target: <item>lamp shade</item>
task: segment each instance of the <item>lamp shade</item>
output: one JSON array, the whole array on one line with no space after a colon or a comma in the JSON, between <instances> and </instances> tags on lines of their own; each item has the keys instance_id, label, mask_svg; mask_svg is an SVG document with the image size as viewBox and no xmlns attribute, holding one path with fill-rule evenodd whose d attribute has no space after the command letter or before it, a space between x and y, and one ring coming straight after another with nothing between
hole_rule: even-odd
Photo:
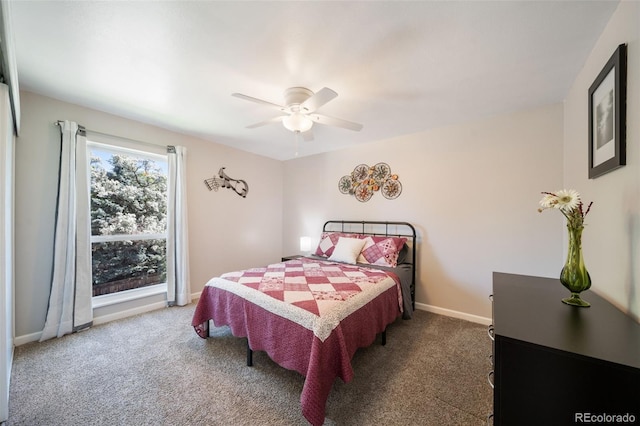
<instances>
[{"instance_id":1,"label":"lamp shade","mask_svg":"<svg viewBox=\"0 0 640 426\"><path fill-rule=\"evenodd\" d=\"M309 252L311 249L311 238L308 236L304 236L300 237L300 251L303 252Z\"/></svg>"},{"instance_id":2,"label":"lamp shade","mask_svg":"<svg viewBox=\"0 0 640 426\"><path fill-rule=\"evenodd\" d=\"M282 120L284 127L293 132L305 132L309 130L313 125L313 121L307 117L297 112L285 117Z\"/></svg>"}]
</instances>

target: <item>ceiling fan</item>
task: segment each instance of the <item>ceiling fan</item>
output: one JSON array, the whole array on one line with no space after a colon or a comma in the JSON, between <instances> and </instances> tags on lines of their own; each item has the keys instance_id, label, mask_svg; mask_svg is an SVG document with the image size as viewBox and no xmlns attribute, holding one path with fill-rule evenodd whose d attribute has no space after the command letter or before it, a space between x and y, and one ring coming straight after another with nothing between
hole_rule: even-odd
<instances>
[{"instance_id":1,"label":"ceiling fan","mask_svg":"<svg viewBox=\"0 0 640 426\"><path fill-rule=\"evenodd\" d=\"M355 131L359 131L364 127L360 124L316 113L318 109L339 95L336 92L326 87L315 93L308 89L303 87L292 87L285 90L284 95L285 105L279 105L274 103L238 93L233 93L232 96L242 99L261 104L266 105L278 110L283 114L264 121L247 126L247 128L256 128L264 125L281 122L285 128L295 133L301 133L305 140L313 140L311 129L314 123L339 127Z\"/></svg>"}]
</instances>

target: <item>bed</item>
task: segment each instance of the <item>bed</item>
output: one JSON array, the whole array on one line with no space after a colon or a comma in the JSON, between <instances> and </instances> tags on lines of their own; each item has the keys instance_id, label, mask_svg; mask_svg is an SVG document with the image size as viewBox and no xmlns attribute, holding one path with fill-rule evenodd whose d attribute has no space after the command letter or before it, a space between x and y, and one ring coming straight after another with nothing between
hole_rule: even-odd
<instances>
[{"instance_id":1,"label":"bed","mask_svg":"<svg viewBox=\"0 0 640 426\"><path fill-rule=\"evenodd\" d=\"M216 326L229 326L233 336L247 338L247 365L252 365L252 350L265 351L279 366L299 372L305 379L300 399L303 416L314 426L324 424L326 402L334 381L338 377L347 383L353 378L351 360L357 349L371 345L380 333L383 346L386 342L386 327L399 318L410 319L415 306L416 248L416 230L409 222L387 222L332 220L324 224L319 243L313 254L261 267L226 273L209 281L204 288L195 310L192 325L199 337L208 338L210 320Z\"/></svg>"}]
</instances>

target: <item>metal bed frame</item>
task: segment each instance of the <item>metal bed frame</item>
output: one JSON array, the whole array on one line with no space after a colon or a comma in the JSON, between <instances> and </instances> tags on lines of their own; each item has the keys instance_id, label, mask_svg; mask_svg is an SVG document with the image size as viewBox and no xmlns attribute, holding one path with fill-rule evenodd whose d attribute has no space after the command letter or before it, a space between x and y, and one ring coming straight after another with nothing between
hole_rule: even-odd
<instances>
[{"instance_id":1,"label":"metal bed frame","mask_svg":"<svg viewBox=\"0 0 640 426\"><path fill-rule=\"evenodd\" d=\"M411 285L411 295L412 307L415 311L416 264L417 236L415 228L411 223L400 221L368 221L338 220L329 220L323 224L323 232L339 232L354 233L363 235L380 236L404 237L411 241L409 247L411 251L412 276Z\"/></svg>"}]
</instances>

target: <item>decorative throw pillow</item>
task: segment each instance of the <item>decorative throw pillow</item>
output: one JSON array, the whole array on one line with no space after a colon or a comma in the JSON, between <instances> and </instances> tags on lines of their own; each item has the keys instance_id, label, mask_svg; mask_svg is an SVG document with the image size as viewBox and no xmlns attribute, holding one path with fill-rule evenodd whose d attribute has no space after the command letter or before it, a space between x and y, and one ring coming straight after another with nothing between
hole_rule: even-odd
<instances>
[{"instance_id":1,"label":"decorative throw pillow","mask_svg":"<svg viewBox=\"0 0 640 426\"><path fill-rule=\"evenodd\" d=\"M358 234L354 234L337 232L323 232L321 235L320 241L315 252L316 257L317 256L327 257L331 256L340 237L359 239Z\"/></svg>"},{"instance_id":2,"label":"decorative throw pillow","mask_svg":"<svg viewBox=\"0 0 640 426\"><path fill-rule=\"evenodd\" d=\"M366 249L370 247L374 244L373 240L371 236L365 236L364 240L364 244L359 255L357 259L357 263L369 264L367 263L369 263L367 259L365 257L363 253Z\"/></svg>"},{"instance_id":3,"label":"decorative throw pillow","mask_svg":"<svg viewBox=\"0 0 640 426\"><path fill-rule=\"evenodd\" d=\"M358 257L365 243L365 240L356 238L352 238L340 237L331 255L327 260L355 264Z\"/></svg>"},{"instance_id":4,"label":"decorative throw pillow","mask_svg":"<svg viewBox=\"0 0 640 426\"><path fill-rule=\"evenodd\" d=\"M397 265L398 256L406 241L406 238L396 237L387 237L369 236L364 239L365 243L358 258L358 263L366 263L383 266L396 267Z\"/></svg>"}]
</instances>

